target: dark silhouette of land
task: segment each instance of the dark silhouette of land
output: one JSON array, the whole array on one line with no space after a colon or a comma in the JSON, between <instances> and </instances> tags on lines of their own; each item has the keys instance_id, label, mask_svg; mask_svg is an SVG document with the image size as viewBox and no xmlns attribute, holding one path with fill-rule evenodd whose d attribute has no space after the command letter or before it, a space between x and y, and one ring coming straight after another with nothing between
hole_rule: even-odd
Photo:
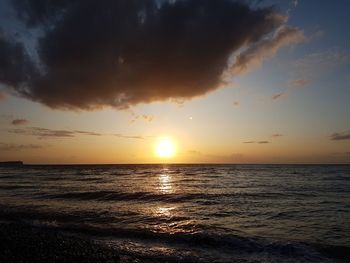
<instances>
[{"instance_id":1,"label":"dark silhouette of land","mask_svg":"<svg viewBox=\"0 0 350 263\"><path fill-rule=\"evenodd\" d=\"M22 166L24 165L22 161L6 161L4 162L0 162L0 167L5 166Z\"/></svg>"}]
</instances>

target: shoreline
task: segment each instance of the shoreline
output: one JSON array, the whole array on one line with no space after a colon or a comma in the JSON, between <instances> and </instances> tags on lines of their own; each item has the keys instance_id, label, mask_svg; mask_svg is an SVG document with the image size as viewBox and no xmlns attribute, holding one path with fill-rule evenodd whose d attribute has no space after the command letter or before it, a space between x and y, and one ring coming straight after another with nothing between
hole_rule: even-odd
<instances>
[{"instance_id":1,"label":"shoreline","mask_svg":"<svg viewBox=\"0 0 350 263\"><path fill-rule=\"evenodd\" d=\"M59 262L78 262L95 263L104 262L112 263L116 262L125 263L160 263L163 261L144 259L146 258L127 255L122 253L115 248L97 242L87 237L83 237L48 228L40 228L19 223L8 222L0 221L0 262L36 262L40 263Z\"/></svg>"},{"instance_id":2,"label":"shoreline","mask_svg":"<svg viewBox=\"0 0 350 263\"><path fill-rule=\"evenodd\" d=\"M86 262L97 263L102 262L115 263L154 263L189 262L185 260L174 260L170 257L158 259L140 255L132 255L128 253L124 253L117 248L104 244L86 236L82 236L52 228L44 228L28 225L23 223L6 221L0 221L0 262L36 262L40 263L59 262ZM316 250L328 260L332 262L347 262L349 254L347 247L333 247L318 245ZM293 262L294 253L288 252L290 258ZM309 263L314 261L305 260Z\"/></svg>"},{"instance_id":3,"label":"shoreline","mask_svg":"<svg viewBox=\"0 0 350 263\"><path fill-rule=\"evenodd\" d=\"M120 262L120 255L111 248L105 247L91 240L73 236L49 229L41 229L16 223L6 223L0 222L0 262Z\"/></svg>"}]
</instances>

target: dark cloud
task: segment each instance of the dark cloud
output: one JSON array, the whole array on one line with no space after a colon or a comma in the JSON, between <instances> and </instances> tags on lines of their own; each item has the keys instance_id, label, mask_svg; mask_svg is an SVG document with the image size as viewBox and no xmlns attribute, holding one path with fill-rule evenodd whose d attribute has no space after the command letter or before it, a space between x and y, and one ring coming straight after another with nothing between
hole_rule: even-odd
<instances>
[{"instance_id":1,"label":"dark cloud","mask_svg":"<svg viewBox=\"0 0 350 263\"><path fill-rule=\"evenodd\" d=\"M25 93L25 88L22 86L29 83L31 77L34 77L36 74L34 67L22 44L14 41L10 39L3 33L0 26L0 83L10 87L15 88L18 93ZM3 95L4 97L4 93L0 91L0 96Z\"/></svg>"},{"instance_id":2,"label":"dark cloud","mask_svg":"<svg viewBox=\"0 0 350 263\"><path fill-rule=\"evenodd\" d=\"M177 1L135 0L107 0L98 2L91 0L63 0L59 1L35 0L12 0L19 19L23 21L28 28L38 30L42 33L37 46L38 61L36 65L37 70L33 70L33 58L30 62L23 47L19 44L1 41L0 68L0 81L13 87L16 94L44 104L53 108L90 110L107 106L123 109L138 103L145 103L164 100L182 101L205 94L218 88L223 82L223 73L226 72L230 75L240 74L249 67L276 53L279 48L286 45L300 42L303 37L302 32L286 25L287 19L271 7L255 8L249 6L248 1L213 0L181 0ZM229 63L231 57L237 58Z\"/></svg>"},{"instance_id":3,"label":"dark cloud","mask_svg":"<svg viewBox=\"0 0 350 263\"><path fill-rule=\"evenodd\" d=\"M0 143L0 151L4 151L21 150L31 150L40 149L44 147L40 145L30 144L14 144L4 143Z\"/></svg>"},{"instance_id":4,"label":"dark cloud","mask_svg":"<svg viewBox=\"0 0 350 263\"><path fill-rule=\"evenodd\" d=\"M350 131L348 131L346 132L338 133L334 133L330 136L331 140L350 140Z\"/></svg>"},{"instance_id":5,"label":"dark cloud","mask_svg":"<svg viewBox=\"0 0 350 263\"><path fill-rule=\"evenodd\" d=\"M29 121L25 119L16 119L12 120L11 124L14 125L25 125L29 124Z\"/></svg>"}]
</instances>

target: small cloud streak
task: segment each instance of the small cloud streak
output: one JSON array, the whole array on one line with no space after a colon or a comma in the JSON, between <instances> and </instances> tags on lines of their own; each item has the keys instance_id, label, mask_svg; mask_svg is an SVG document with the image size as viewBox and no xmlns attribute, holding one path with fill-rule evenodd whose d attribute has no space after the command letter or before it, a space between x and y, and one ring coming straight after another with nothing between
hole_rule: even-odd
<instances>
[{"instance_id":1,"label":"small cloud streak","mask_svg":"<svg viewBox=\"0 0 350 263\"><path fill-rule=\"evenodd\" d=\"M112 135L120 138L131 139L141 139L141 140L145 139L145 137L136 135L137 136L132 136L120 134L114 134Z\"/></svg>"},{"instance_id":2,"label":"small cloud streak","mask_svg":"<svg viewBox=\"0 0 350 263\"><path fill-rule=\"evenodd\" d=\"M308 85L310 82L310 80L300 79L294 79L296 80L291 80L288 82L289 86L298 87L302 87Z\"/></svg>"},{"instance_id":3,"label":"small cloud streak","mask_svg":"<svg viewBox=\"0 0 350 263\"><path fill-rule=\"evenodd\" d=\"M7 131L10 133L32 136L36 136L40 138L52 138L56 137L57 138L61 138L74 137L76 133L74 131L62 130L54 130L45 128L35 127L29 127L31 128L21 129L11 129Z\"/></svg>"},{"instance_id":4,"label":"small cloud streak","mask_svg":"<svg viewBox=\"0 0 350 263\"><path fill-rule=\"evenodd\" d=\"M269 141L260 141L256 143L260 144L269 144L271 142Z\"/></svg>"},{"instance_id":5,"label":"small cloud streak","mask_svg":"<svg viewBox=\"0 0 350 263\"><path fill-rule=\"evenodd\" d=\"M0 143L0 151L4 151L23 150L34 150L43 148L43 146L42 145L30 144L14 144L4 143Z\"/></svg>"},{"instance_id":6,"label":"small cloud streak","mask_svg":"<svg viewBox=\"0 0 350 263\"><path fill-rule=\"evenodd\" d=\"M130 122L130 123L134 123L138 120L142 120L146 122L151 122L155 119L154 118L152 115L142 114L138 114L131 110L130 109L131 116L132 114L132 118Z\"/></svg>"},{"instance_id":7,"label":"small cloud streak","mask_svg":"<svg viewBox=\"0 0 350 263\"><path fill-rule=\"evenodd\" d=\"M15 119L13 120L12 120L11 124L17 126L21 125L25 125L29 124L29 121L25 119Z\"/></svg>"},{"instance_id":8,"label":"small cloud streak","mask_svg":"<svg viewBox=\"0 0 350 263\"><path fill-rule=\"evenodd\" d=\"M143 114L142 117L146 122L152 122L154 118L152 115L149 115Z\"/></svg>"},{"instance_id":9,"label":"small cloud streak","mask_svg":"<svg viewBox=\"0 0 350 263\"><path fill-rule=\"evenodd\" d=\"M334 133L330 136L331 140L339 141L340 140L350 140L350 131L346 131L348 132L336 133Z\"/></svg>"},{"instance_id":10,"label":"small cloud streak","mask_svg":"<svg viewBox=\"0 0 350 263\"><path fill-rule=\"evenodd\" d=\"M269 141L247 141L242 143L246 144L268 144L272 142Z\"/></svg>"},{"instance_id":11,"label":"small cloud streak","mask_svg":"<svg viewBox=\"0 0 350 263\"><path fill-rule=\"evenodd\" d=\"M77 130L79 131L74 131L73 133L85 135L94 136L102 136L102 134L100 133L85 131L81 131Z\"/></svg>"},{"instance_id":12,"label":"small cloud streak","mask_svg":"<svg viewBox=\"0 0 350 263\"><path fill-rule=\"evenodd\" d=\"M88 136L115 136L120 138L131 139L144 139L147 137L141 136L132 136L120 134L106 134L88 131L76 130L59 130L51 129L36 127L27 127L29 128L19 129L9 129L8 132L10 133L29 136L35 136L39 138L39 139L58 138L71 138L75 137L79 135ZM153 137L151 136L146 136L149 137Z\"/></svg>"},{"instance_id":13,"label":"small cloud streak","mask_svg":"<svg viewBox=\"0 0 350 263\"><path fill-rule=\"evenodd\" d=\"M287 94L285 93L279 93L274 95L270 98L274 101L279 100L280 99L288 97L287 96Z\"/></svg>"},{"instance_id":14,"label":"small cloud streak","mask_svg":"<svg viewBox=\"0 0 350 263\"><path fill-rule=\"evenodd\" d=\"M283 134L275 133L277 134L274 134L270 135L274 138L278 138L283 136Z\"/></svg>"},{"instance_id":15,"label":"small cloud streak","mask_svg":"<svg viewBox=\"0 0 350 263\"><path fill-rule=\"evenodd\" d=\"M234 106L238 107L240 104L240 102L238 101L234 101L233 104Z\"/></svg>"}]
</instances>

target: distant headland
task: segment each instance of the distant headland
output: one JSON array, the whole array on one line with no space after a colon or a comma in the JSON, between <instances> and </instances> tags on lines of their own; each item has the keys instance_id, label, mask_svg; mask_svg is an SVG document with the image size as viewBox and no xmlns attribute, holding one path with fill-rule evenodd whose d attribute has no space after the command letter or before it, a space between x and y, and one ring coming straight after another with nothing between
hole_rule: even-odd
<instances>
[{"instance_id":1,"label":"distant headland","mask_svg":"<svg viewBox=\"0 0 350 263\"><path fill-rule=\"evenodd\" d=\"M0 167L3 166L21 166L25 165L23 163L23 161L8 161L4 162L0 162Z\"/></svg>"}]
</instances>

